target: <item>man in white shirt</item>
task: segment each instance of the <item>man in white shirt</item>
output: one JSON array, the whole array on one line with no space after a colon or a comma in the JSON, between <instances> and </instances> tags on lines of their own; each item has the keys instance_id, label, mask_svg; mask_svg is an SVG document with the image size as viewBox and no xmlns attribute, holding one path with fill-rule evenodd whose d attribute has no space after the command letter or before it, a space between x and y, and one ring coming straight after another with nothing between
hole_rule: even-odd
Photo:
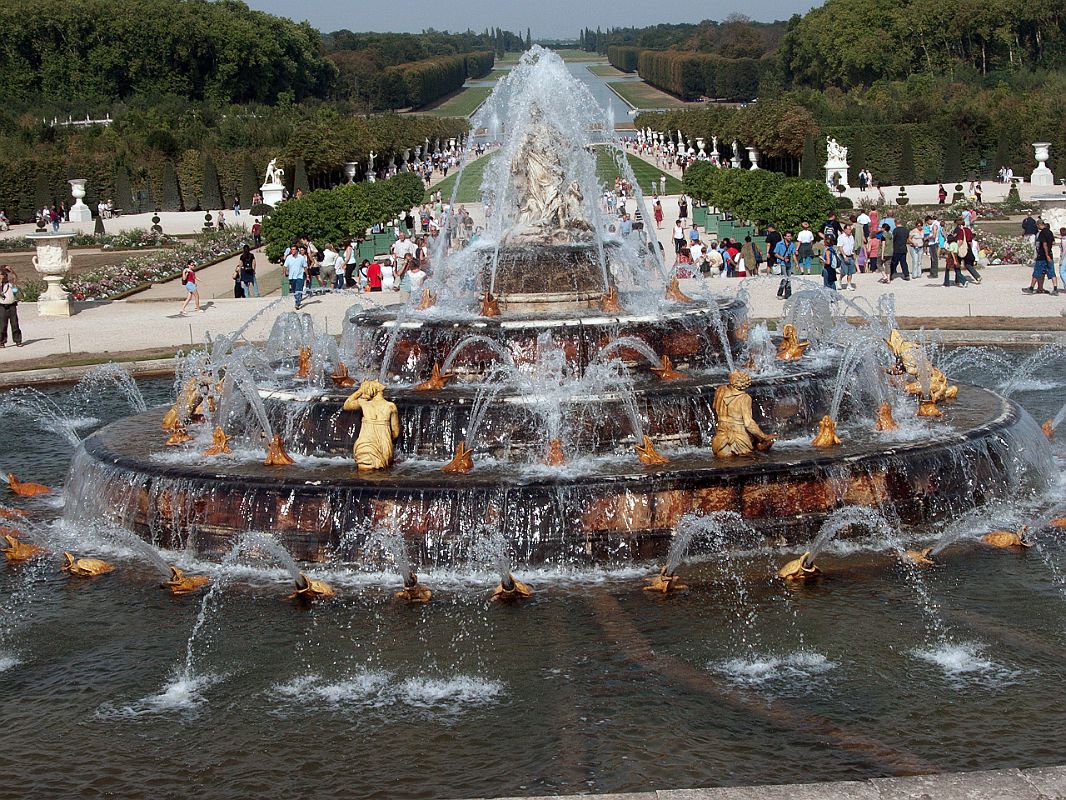
<instances>
[{"instance_id":1,"label":"man in white shirt","mask_svg":"<svg viewBox=\"0 0 1066 800\"><path fill-rule=\"evenodd\" d=\"M299 253L297 244L293 244L284 261L284 265L289 283L290 290L294 297L296 310L300 309L303 297L307 266L307 257Z\"/></svg>"},{"instance_id":2,"label":"man in white shirt","mask_svg":"<svg viewBox=\"0 0 1066 800\"><path fill-rule=\"evenodd\" d=\"M845 286L850 286L851 291L855 291L854 277L856 270L854 227L847 223L837 240L837 251L840 257L840 265L839 272Z\"/></svg>"},{"instance_id":3,"label":"man in white shirt","mask_svg":"<svg viewBox=\"0 0 1066 800\"><path fill-rule=\"evenodd\" d=\"M397 241L392 245L391 250L392 255L396 258L397 263L402 263L405 256L409 253L413 255L416 249L414 244L408 240L405 233L400 232Z\"/></svg>"}]
</instances>

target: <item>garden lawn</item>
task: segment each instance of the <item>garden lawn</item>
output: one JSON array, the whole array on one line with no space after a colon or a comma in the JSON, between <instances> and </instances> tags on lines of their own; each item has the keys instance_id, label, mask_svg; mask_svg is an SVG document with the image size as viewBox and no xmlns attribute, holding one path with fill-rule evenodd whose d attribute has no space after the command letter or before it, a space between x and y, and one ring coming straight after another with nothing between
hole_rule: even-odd
<instances>
[{"instance_id":1,"label":"garden lawn","mask_svg":"<svg viewBox=\"0 0 1066 800\"><path fill-rule=\"evenodd\" d=\"M474 203L480 201L480 189L484 171L492 155L482 158L467 166L463 173L456 203ZM664 173L653 165L639 158L627 155L630 165L643 192L648 193L654 180L656 184ZM601 184L613 186L618 173L613 160L604 148L597 148L597 176ZM452 174L445 180L433 187L433 191L440 190L445 201L450 198L456 182L456 175ZM679 194L682 190L682 185L679 179L667 174L666 194Z\"/></svg>"},{"instance_id":2,"label":"garden lawn","mask_svg":"<svg viewBox=\"0 0 1066 800\"><path fill-rule=\"evenodd\" d=\"M556 49L553 51L566 61L606 61L606 56L596 53L573 48L567 49Z\"/></svg>"},{"instance_id":3,"label":"garden lawn","mask_svg":"<svg viewBox=\"0 0 1066 800\"><path fill-rule=\"evenodd\" d=\"M588 67L588 70L593 74L601 77L610 78L619 78L627 76L627 74L608 64L609 65L596 65Z\"/></svg>"},{"instance_id":4,"label":"garden lawn","mask_svg":"<svg viewBox=\"0 0 1066 800\"><path fill-rule=\"evenodd\" d=\"M489 97L493 87L482 86L463 87L463 89L445 100L438 105L428 108L421 112L429 115L451 117L468 117Z\"/></svg>"},{"instance_id":5,"label":"garden lawn","mask_svg":"<svg viewBox=\"0 0 1066 800\"><path fill-rule=\"evenodd\" d=\"M627 103L640 110L664 108L670 109L681 108L689 108L703 105L683 102L677 98L650 85L643 81L610 81L607 85Z\"/></svg>"}]
</instances>

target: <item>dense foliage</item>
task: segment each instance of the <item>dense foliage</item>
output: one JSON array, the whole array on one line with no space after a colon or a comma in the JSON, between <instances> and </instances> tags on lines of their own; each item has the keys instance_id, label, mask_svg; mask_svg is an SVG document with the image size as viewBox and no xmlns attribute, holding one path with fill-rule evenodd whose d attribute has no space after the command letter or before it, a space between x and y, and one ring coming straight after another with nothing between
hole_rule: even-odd
<instances>
[{"instance_id":1,"label":"dense foliage","mask_svg":"<svg viewBox=\"0 0 1066 800\"><path fill-rule=\"evenodd\" d=\"M343 181L343 163L353 160L365 164L370 151L376 152L378 165L425 141L458 136L469 128L465 120L391 114L369 117L351 115L343 106L214 106L174 102L128 107L110 127L51 128L29 118L0 114L0 207L16 220L32 220L35 207L65 200L71 202L68 180L76 176L88 179L86 203L92 207L101 200L112 199L116 207L128 210L194 210L227 206L234 195L240 195L246 210L270 159L278 156L290 191L296 190L296 159L304 160L308 189L326 186ZM219 191L206 199L203 192L215 185L205 168L210 153ZM123 200L126 186L135 199L132 205Z\"/></svg>"},{"instance_id":2,"label":"dense foliage","mask_svg":"<svg viewBox=\"0 0 1066 800\"><path fill-rule=\"evenodd\" d=\"M762 60L749 58L729 59L714 55L666 51L645 50L640 52L638 59L638 72L645 81L685 100L696 100L702 97L729 100L751 100L757 95L760 81L764 73L775 68L775 63L768 59Z\"/></svg>"},{"instance_id":3,"label":"dense foliage","mask_svg":"<svg viewBox=\"0 0 1066 800\"><path fill-rule=\"evenodd\" d=\"M309 193L299 200L292 199L282 204L263 221L263 234L268 258L275 261L280 259L286 247L298 238L305 235L320 246L330 243L338 245L347 238L362 239L371 225L386 221L421 202L425 193L421 179L412 173L403 173L387 181L346 185L330 190L320 190Z\"/></svg>"},{"instance_id":4,"label":"dense foliage","mask_svg":"<svg viewBox=\"0 0 1066 800\"><path fill-rule=\"evenodd\" d=\"M5 32L0 44L0 99L17 103L88 101L105 104L117 99L171 95L217 103L244 102L273 102L282 94L298 99L310 96L326 96L336 80L336 68L322 56L319 33L308 25L253 10L238 0L215 2L192 0L6 0L0 6L0 26Z\"/></svg>"},{"instance_id":5,"label":"dense foliage","mask_svg":"<svg viewBox=\"0 0 1066 800\"><path fill-rule=\"evenodd\" d=\"M835 201L823 181L784 177L779 173L763 170L725 169L715 167L708 162L698 162L687 169L684 181L686 191L694 198L733 213L740 218L760 225L775 224L783 230L795 230L803 220L815 225L834 208Z\"/></svg>"}]
</instances>

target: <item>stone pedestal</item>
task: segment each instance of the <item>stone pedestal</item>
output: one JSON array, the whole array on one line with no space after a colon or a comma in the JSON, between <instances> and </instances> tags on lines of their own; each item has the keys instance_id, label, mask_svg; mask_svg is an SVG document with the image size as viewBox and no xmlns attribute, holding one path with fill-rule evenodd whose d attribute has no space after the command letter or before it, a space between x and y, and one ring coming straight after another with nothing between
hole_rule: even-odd
<instances>
[{"instance_id":1,"label":"stone pedestal","mask_svg":"<svg viewBox=\"0 0 1066 800\"><path fill-rule=\"evenodd\" d=\"M284 188L283 184L275 183L264 183L261 187L261 192L264 204L275 207L282 201L283 197Z\"/></svg>"},{"instance_id":2,"label":"stone pedestal","mask_svg":"<svg viewBox=\"0 0 1066 800\"><path fill-rule=\"evenodd\" d=\"M93 217L90 208L84 204L83 199L86 194L85 185L87 180L83 179L73 179L68 181L71 186L71 194L75 198L75 202L70 208L68 212L68 218L70 222L91 222Z\"/></svg>"},{"instance_id":3,"label":"stone pedestal","mask_svg":"<svg viewBox=\"0 0 1066 800\"><path fill-rule=\"evenodd\" d=\"M68 245L73 233L34 233L27 236L35 243L37 254L31 259L35 269L47 283L47 288L38 301L38 315L43 316L71 316L70 294L62 287L62 279L71 267L71 257L68 253Z\"/></svg>"},{"instance_id":4,"label":"stone pedestal","mask_svg":"<svg viewBox=\"0 0 1066 800\"><path fill-rule=\"evenodd\" d=\"M846 160L835 160L829 159L825 164L826 185L831 189L835 189L836 185L841 185L848 189L848 172L849 166ZM834 180L834 175L839 175L838 179Z\"/></svg>"},{"instance_id":5,"label":"stone pedestal","mask_svg":"<svg viewBox=\"0 0 1066 800\"><path fill-rule=\"evenodd\" d=\"M1052 186L1055 182L1053 173L1046 165L1049 155L1050 143L1042 142L1033 144L1036 158L1038 165L1031 175L1031 184L1034 186Z\"/></svg>"}]
</instances>

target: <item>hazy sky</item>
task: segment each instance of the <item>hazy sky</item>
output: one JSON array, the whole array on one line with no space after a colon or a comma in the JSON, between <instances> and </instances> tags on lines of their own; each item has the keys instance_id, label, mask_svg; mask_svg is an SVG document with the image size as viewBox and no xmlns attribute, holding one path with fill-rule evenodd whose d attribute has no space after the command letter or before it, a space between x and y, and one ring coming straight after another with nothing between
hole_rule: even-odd
<instances>
[{"instance_id":1,"label":"hazy sky","mask_svg":"<svg viewBox=\"0 0 1066 800\"><path fill-rule=\"evenodd\" d=\"M732 0L710 3L705 0L512 0L403 0L394 4L372 0L246 0L249 6L299 20L305 19L324 32L345 28L355 31L399 31L418 32L425 28L454 31L495 27L524 32L528 26L534 38L576 37L581 28L636 26L640 27L660 23L696 22L708 18L720 20L736 10L759 20L787 19L794 12L805 12L818 3L805 0L765 0L757 4Z\"/></svg>"}]
</instances>

